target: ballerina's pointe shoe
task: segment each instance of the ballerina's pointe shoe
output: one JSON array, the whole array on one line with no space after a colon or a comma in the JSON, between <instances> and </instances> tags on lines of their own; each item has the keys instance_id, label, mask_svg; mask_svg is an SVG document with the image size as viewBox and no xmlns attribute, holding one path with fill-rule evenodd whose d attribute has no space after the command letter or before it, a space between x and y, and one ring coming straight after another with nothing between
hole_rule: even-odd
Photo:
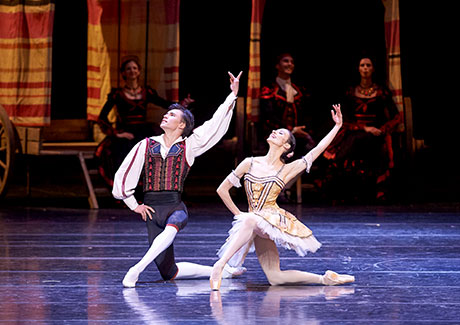
<instances>
[{"instance_id":1,"label":"ballerina's pointe shoe","mask_svg":"<svg viewBox=\"0 0 460 325\"><path fill-rule=\"evenodd\" d=\"M122 282L123 286L128 288L132 288L135 287L136 283L138 280L139 273L133 268L130 268L126 274Z\"/></svg>"},{"instance_id":2,"label":"ballerina's pointe shoe","mask_svg":"<svg viewBox=\"0 0 460 325\"><path fill-rule=\"evenodd\" d=\"M221 282L223 270L222 268L220 271L218 271L219 267L218 268L215 264L211 273L210 280L210 284L211 290L219 290L221 285Z\"/></svg>"},{"instance_id":3,"label":"ballerina's pointe shoe","mask_svg":"<svg viewBox=\"0 0 460 325\"><path fill-rule=\"evenodd\" d=\"M323 276L323 284L328 285L339 285L347 283L350 283L355 281L355 277L354 276L339 274L335 272L329 270L328 269Z\"/></svg>"},{"instance_id":4,"label":"ballerina's pointe shoe","mask_svg":"<svg viewBox=\"0 0 460 325\"><path fill-rule=\"evenodd\" d=\"M216 291L218 291L220 289L222 277L220 273L219 276L213 277L211 274L210 280L210 284L211 290Z\"/></svg>"},{"instance_id":5,"label":"ballerina's pointe shoe","mask_svg":"<svg viewBox=\"0 0 460 325\"><path fill-rule=\"evenodd\" d=\"M217 280L210 279L210 284L211 290L216 291L218 291L220 289L221 283L221 278L220 278Z\"/></svg>"}]
</instances>

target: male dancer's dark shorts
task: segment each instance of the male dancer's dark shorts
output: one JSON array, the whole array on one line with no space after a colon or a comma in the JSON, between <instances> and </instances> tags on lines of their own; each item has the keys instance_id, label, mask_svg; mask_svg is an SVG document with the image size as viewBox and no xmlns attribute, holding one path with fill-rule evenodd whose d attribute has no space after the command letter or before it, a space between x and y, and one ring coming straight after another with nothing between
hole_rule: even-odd
<instances>
[{"instance_id":1,"label":"male dancer's dark shorts","mask_svg":"<svg viewBox=\"0 0 460 325\"><path fill-rule=\"evenodd\" d=\"M149 246L150 246L156 237L164 230L166 226L173 226L179 231L183 229L186 225L188 220L188 212L186 206L181 200L181 193L174 191L163 191L159 192L144 192L144 203L152 207L156 211L152 215L152 220L147 217L147 223ZM175 262L173 244L172 244L154 260L159 270L161 275L164 280L169 280L174 278L178 272L178 268Z\"/></svg>"}]
</instances>

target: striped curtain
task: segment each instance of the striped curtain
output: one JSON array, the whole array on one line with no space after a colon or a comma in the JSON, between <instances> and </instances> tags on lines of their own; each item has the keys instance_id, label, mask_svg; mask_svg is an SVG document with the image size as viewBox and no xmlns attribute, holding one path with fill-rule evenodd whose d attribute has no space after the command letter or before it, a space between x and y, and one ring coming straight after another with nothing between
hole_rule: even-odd
<instances>
[{"instance_id":1,"label":"striped curtain","mask_svg":"<svg viewBox=\"0 0 460 325\"><path fill-rule=\"evenodd\" d=\"M382 0L385 8L385 30L387 54L387 78L389 86L393 93L393 99L402 117L403 107L402 81L401 74L400 40L400 27L399 4L399 0ZM402 131L404 127L402 123L399 127L400 131Z\"/></svg>"},{"instance_id":2,"label":"striped curtain","mask_svg":"<svg viewBox=\"0 0 460 325\"><path fill-rule=\"evenodd\" d=\"M246 105L247 119L253 121L258 121L259 113L259 107L260 79L260 42L262 22L263 12L265 4L265 0L252 0L252 8L250 34L250 43L248 83Z\"/></svg>"},{"instance_id":3,"label":"striped curtain","mask_svg":"<svg viewBox=\"0 0 460 325\"><path fill-rule=\"evenodd\" d=\"M14 124L18 126L45 126L50 124L51 88L52 44L52 37L55 5L53 0L0 0L0 102L7 112Z\"/></svg>"},{"instance_id":4,"label":"striped curtain","mask_svg":"<svg viewBox=\"0 0 460 325\"><path fill-rule=\"evenodd\" d=\"M179 101L179 63L180 45L179 22L180 0L150 0L150 15L148 48L149 74L147 79L147 83L154 87L162 97L166 98L172 101Z\"/></svg>"},{"instance_id":5,"label":"striped curtain","mask_svg":"<svg viewBox=\"0 0 460 325\"><path fill-rule=\"evenodd\" d=\"M101 17L94 21L94 26L89 26L94 32L88 34L88 72L101 74L92 81L88 73L88 96L91 88L95 88L93 82L103 77L110 78L111 87L118 87L122 85L122 81L119 70L121 59L127 55L134 55L138 56L142 65L141 82L154 88L158 91L159 95L169 100L179 101L179 18L180 0L88 0L88 3L95 3L94 7L95 17ZM99 97L101 101L98 105L91 106L88 100L88 116L91 120L98 115L109 90L104 88L100 92ZM90 55L98 58L90 63ZM97 98L97 90L92 90ZM101 30L103 36L99 37Z\"/></svg>"},{"instance_id":6,"label":"striped curtain","mask_svg":"<svg viewBox=\"0 0 460 325\"><path fill-rule=\"evenodd\" d=\"M98 0L87 0L88 12L88 33L87 56L87 118L90 120L97 120L100 111L106 100L107 96L111 89L110 76L110 60L102 32L101 23L102 7Z\"/></svg>"}]
</instances>

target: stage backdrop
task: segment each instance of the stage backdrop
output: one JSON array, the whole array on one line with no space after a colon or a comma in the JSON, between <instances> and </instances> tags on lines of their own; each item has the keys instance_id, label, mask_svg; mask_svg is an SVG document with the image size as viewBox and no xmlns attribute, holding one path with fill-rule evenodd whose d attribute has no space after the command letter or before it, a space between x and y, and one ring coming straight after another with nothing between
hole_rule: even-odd
<instances>
[{"instance_id":1,"label":"stage backdrop","mask_svg":"<svg viewBox=\"0 0 460 325\"><path fill-rule=\"evenodd\" d=\"M140 58L143 72L141 82L154 88L158 91L159 95L173 101L179 100L179 18L180 0L87 0L89 13L88 42L88 119L96 119L111 87L118 87L122 85L122 81L119 71L120 62L123 56L130 55L135 55ZM106 85L110 79L110 86Z\"/></svg>"},{"instance_id":2,"label":"stage backdrop","mask_svg":"<svg viewBox=\"0 0 460 325\"><path fill-rule=\"evenodd\" d=\"M384 20L387 58L386 59L388 87L393 91L393 98L402 116L403 104L400 51L400 31L399 0L382 0L385 10ZM260 58L260 46L261 30L266 0L252 0L251 30L250 39L249 67L246 112L249 120L257 121L259 114L259 100L260 74L261 65ZM399 127L401 132L404 128L402 122Z\"/></svg>"},{"instance_id":3,"label":"stage backdrop","mask_svg":"<svg viewBox=\"0 0 460 325\"><path fill-rule=\"evenodd\" d=\"M385 33L387 53L387 75L388 85L393 93L393 99L400 113L400 119L402 122L403 112L403 96L402 87L401 66L400 43L400 27L399 4L399 0L382 0L385 7ZM404 131L404 123L399 123L399 131Z\"/></svg>"},{"instance_id":4,"label":"stage backdrop","mask_svg":"<svg viewBox=\"0 0 460 325\"><path fill-rule=\"evenodd\" d=\"M263 13L265 4L265 0L252 0L251 26L250 29L250 42L249 65L246 108L246 114L248 119L254 121L258 121L259 113L259 97L261 84L260 69L261 64L260 55L260 46L262 22Z\"/></svg>"},{"instance_id":5,"label":"stage backdrop","mask_svg":"<svg viewBox=\"0 0 460 325\"><path fill-rule=\"evenodd\" d=\"M52 37L54 17L54 0L27 1L0 0L0 103L5 108L13 123L18 126L45 126L50 124Z\"/></svg>"}]
</instances>

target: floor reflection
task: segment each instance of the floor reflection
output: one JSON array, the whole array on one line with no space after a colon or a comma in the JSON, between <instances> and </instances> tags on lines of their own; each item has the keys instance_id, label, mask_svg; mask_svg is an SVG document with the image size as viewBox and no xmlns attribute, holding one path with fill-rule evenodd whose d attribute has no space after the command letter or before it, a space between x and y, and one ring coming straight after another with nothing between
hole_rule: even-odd
<instances>
[{"instance_id":1,"label":"floor reflection","mask_svg":"<svg viewBox=\"0 0 460 325\"><path fill-rule=\"evenodd\" d=\"M156 265L152 265L135 289L123 289L121 282L128 266L133 264L146 249L145 225L125 209L91 211L70 209L30 209L0 210L0 323L24 324L31 323L52 324L56 323L163 324L345 324L405 323L457 324L459 319L460 294L458 288L460 269L458 242L460 235L460 221L457 207L455 211L407 208L363 209L341 207L329 209L302 207L298 214L314 228L324 246L316 253L302 258L283 250L281 262L284 269L305 269L318 273L328 268L359 276L359 283L343 286L270 286L255 255L247 257L248 272L240 277L222 280L221 292L211 292L208 279L161 281ZM193 211L193 220L179 237L175 249L179 260L211 265L216 259L215 253L227 236L231 218L215 219L215 214L224 216L227 211L212 204Z\"/></svg>"},{"instance_id":2,"label":"floor reflection","mask_svg":"<svg viewBox=\"0 0 460 325\"><path fill-rule=\"evenodd\" d=\"M169 324L169 321L162 317L162 316L155 308L152 304L147 305L147 304L140 300L138 293L135 288L123 288L123 297L126 303L138 316L145 324Z\"/></svg>"},{"instance_id":3,"label":"floor reflection","mask_svg":"<svg viewBox=\"0 0 460 325\"><path fill-rule=\"evenodd\" d=\"M182 306L189 306L185 308L197 308L194 304L198 303L208 296L210 291L209 281L202 279L197 280L184 280L164 283L162 292L158 292L153 286L146 286L134 288L123 288L123 297L125 302L138 317L141 320L146 324L165 324L174 323L180 315ZM219 293L219 297L236 290L242 291L246 290L246 286L241 283L233 281L229 279L223 279L222 281L227 286ZM162 296L148 297L152 293L162 293ZM171 289L175 292L174 297L171 297ZM185 312L190 312L190 310L182 310Z\"/></svg>"},{"instance_id":4,"label":"floor reflection","mask_svg":"<svg viewBox=\"0 0 460 325\"><path fill-rule=\"evenodd\" d=\"M313 286L273 286L251 287L237 281L228 280L225 287L222 287L221 291L210 291L209 284L207 280L184 280L171 283L163 289L163 297L153 296L157 289L152 287L128 288L123 289L123 297L125 302L140 321L146 324L167 324L177 322L184 314L194 312L189 310L203 305L203 300L209 298L209 315L219 324L243 324L261 319L272 320L287 319L300 321L304 324L316 324L320 323L313 314L305 318L305 311L301 308L307 303L326 303L331 300L337 300L348 295L353 295L356 290L352 287ZM175 296L170 297L171 287L175 292ZM206 313L203 307L199 313Z\"/></svg>"},{"instance_id":5,"label":"floor reflection","mask_svg":"<svg viewBox=\"0 0 460 325\"><path fill-rule=\"evenodd\" d=\"M274 320L287 319L300 321L304 324L321 324L313 315L306 320L303 313L296 313L295 304L290 304L293 302L307 302L310 298L323 296L327 300L332 300L337 299L343 296L354 294L355 290L353 287L312 286L268 286L261 303L256 306L252 306L253 319L270 319ZM212 315L219 324L239 324L248 321L248 312L241 310L236 312L234 304L223 304L221 292L213 290L210 294L210 304L212 311ZM287 302L287 306L294 306L294 308L284 308L282 302ZM243 317L243 319L238 319L238 317ZM243 305L241 309L246 308Z\"/></svg>"}]
</instances>

